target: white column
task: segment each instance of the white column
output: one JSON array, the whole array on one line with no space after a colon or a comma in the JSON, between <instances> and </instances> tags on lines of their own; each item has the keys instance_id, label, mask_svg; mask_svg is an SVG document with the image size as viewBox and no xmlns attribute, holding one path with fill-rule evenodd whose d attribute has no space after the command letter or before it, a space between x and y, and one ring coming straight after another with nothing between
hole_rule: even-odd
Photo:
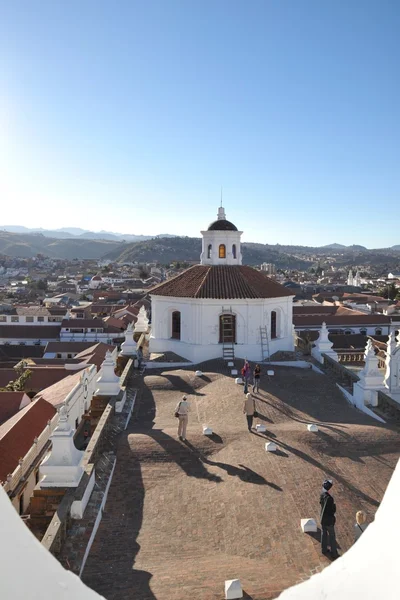
<instances>
[{"instance_id":1,"label":"white column","mask_svg":"<svg viewBox=\"0 0 400 600\"><path fill-rule=\"evenodd\" d=\"M50 455L44 460L40 466L40 475L44 477L40 481L40 488L59 487L77 487L84 472L82 465L83 452L78 450L75 446L73 438L74 432L68 422L67 409L64 404L60 410L60 414L59 423L51 436L52 448Z\"/></svg>"}]
</instances>

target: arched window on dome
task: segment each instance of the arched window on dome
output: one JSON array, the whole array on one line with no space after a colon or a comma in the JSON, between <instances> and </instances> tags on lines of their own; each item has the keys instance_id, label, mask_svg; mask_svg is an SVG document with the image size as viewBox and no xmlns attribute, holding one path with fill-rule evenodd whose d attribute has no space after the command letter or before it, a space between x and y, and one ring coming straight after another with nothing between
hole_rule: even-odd
<instances>
[{"instance_id":1,"label":"arched window on dome","mask_svg":"<svg viewBox=\"0 0 400 600\"><path fill-rule=\"evenodd\" d=\"M277 315L276 311L272 311L271 314L271 339L276 339L277 337Z\"/></svg>"},{"instance_id":2,"label":"arched window on dome","mask_svg":"<svg viewBox=\"0 0 400 600\"><path fill-rule=\"evenodd\" d=\"M207 254L207 258L210 259L211 259L212 248L212 244L210 244L208 245Z\"/></svg>"},{"instance_id":3,"label":"arched window on dome","mask_svg":"<svg viewBox=\"0 0 400 600\"><path fill-rule=\"evenodd\" d=\"M171 337L174 339L180 340L181 338L181 315L180 311L175 311L173 312L172 313L172 333Z\"/></svg>"},{"instance_id":4,"label":"arched window on dome","mask_svg":"<svg viewBox=\"0 0 400 600\"><path fill-rule=\"evenodd\" d=\"M236 258L236 244L233 244L232 247L232 255L235 260Z\"/></svg>"},{"instance_id":5,"label":"arched window on dome","mask_svg":"<svg viewBox=\"0 0 400 600\"><path fill-rule=\"evenodd\" d=\"M226 258L226 248L224 244L220 244L219 247L219 258L222 259Z\"/></svg>"}]
</instances>

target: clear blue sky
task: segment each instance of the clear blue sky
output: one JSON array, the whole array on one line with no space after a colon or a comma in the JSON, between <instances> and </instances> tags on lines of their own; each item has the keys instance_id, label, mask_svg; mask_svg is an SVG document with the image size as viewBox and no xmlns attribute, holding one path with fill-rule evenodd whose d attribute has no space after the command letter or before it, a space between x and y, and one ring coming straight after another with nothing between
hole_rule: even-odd
<instances>
[{"instance_id":1,"label":"clear blue sky","mask_svg":"<svg viewBox=\"0 0 400 600\"><path fill-rule=\"evenodd\" d=\"M399 214L400 178L400 3L396 0L118 0L114 2L98 0L18 0L2 3L0 26L0 163L1 225L17 224L50 228L69 226L129 233L197 235L216 215L222 184L227 217L244 230L244 240L271 243L315 245L335 242L375 247L400 244Z\"/></svg>"}]
</instances>

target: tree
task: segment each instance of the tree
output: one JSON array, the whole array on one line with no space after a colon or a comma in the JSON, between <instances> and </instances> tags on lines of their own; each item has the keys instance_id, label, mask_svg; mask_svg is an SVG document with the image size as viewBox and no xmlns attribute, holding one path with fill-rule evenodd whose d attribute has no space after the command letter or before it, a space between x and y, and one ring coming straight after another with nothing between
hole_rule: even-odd
<instances>
[{"instance_id":1,"label":"tree","mask_svg":"<svg viewBox=\"0 0 400 600\"><path fill-rule=\"evenodd\" d=\"M19 375L15 381L10 381L4 388L0 388L0 391L24 391L26 382L31 377L32 371L28 369L24 370L23 371L23 367L20 367L16 370Z\"/></svg>"},{"instance_id":2,"label":"tree","mask_svg":"<svg viewBox=\"0 0 400 600\"><path fill-rule=\"evenodd\" d=\"M383 297L387 299L392 300L396 299L397 296L399 292L398 291L396 287L395 283L391 283L391 284L382 289L377 293Z\"/></svg>"}]
</instances>

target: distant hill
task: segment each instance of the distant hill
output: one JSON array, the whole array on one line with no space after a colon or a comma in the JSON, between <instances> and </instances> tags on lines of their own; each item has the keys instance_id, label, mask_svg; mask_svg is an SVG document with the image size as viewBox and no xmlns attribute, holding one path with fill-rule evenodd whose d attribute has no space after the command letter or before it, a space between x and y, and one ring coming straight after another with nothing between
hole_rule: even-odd
<instances>
[{"instance_id":1,"label":"distant hill","mask_svg":"<svg viewBox=\"0 0 400 600\"><path fill-rule=\"evenodd\" d=\"M105 240L130 242L143 241L157 237L176 237L169 234L149 235L124 234L106 231L95 232L75 227L65 227L53 230L51 230L40 228L28 228L24 226L12 225L5 225L0 227L0 231L5 231L15 233L37 234L39 233L46 237L58 239L78 238L83 239Z\"/></svg>"},{"instance_id":2,"label":"distant hill","mask_svg":"<svg viewBox=\"0 0 400 600\"><path fill-rule=\"evenodd\" d=\"M167 238L158 238L136 243L128 244L123 247L122 252L117 249L111 251L104 258L122 263L127 262L159 262L163 264L168 264L174 261L199 261L202 244L200 238L180 237L169 237ZM243 264L256 265L265 262L273 262L277 268L289 268L306 269L310 267L310 262L298 258L292 255L277 251L266 245L253 243L242 243Z\"/></svg>"},{"instance_id":3,"label":"distant hill","mask_svg":"<svg viewBox=\"0 0 400 600\"><path fill-rule=\"evenodd\" d=\"M71 260L75 258L91 258L95 259L100 258L105 254L112 250L116 249L120 252L123 245L123 242L115 242L103 240L90 240L73 237L66 239L59 239L51 238L39 233L35 234L13 233L0 231L0 254L7 255L13 257L30 258L36 256L36 254L42 254L52 258L67 259Z\"/></svg>"},{"instance_id":4,"label":"distant hill","mask_svg":"<svg viewBox=\"0 0 400 600\"><path fill-rule=\"evenodd\" d=\"M367 251L367 248L361 245L354 245L346 246L341 244L335 243L327 245L320 247L323 249L331 249L347 251Z\"/></svg>"}]
</instances>

